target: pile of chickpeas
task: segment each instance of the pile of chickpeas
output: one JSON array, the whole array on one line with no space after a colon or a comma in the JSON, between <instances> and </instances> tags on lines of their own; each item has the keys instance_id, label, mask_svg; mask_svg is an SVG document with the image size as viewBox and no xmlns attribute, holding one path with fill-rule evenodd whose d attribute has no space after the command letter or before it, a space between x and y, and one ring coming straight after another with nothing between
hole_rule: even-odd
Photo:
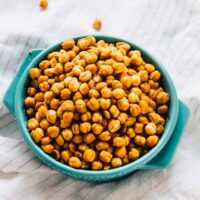
<instances>
[{"instance_id":1,"label":"pile of chickpeas","mask_svg":"<svg viewBox=\"0 0 200 200\"><path fill-rule=\"evenodd\" d=\"M165 92L160 84L161 74L153 65L145 62L142 57L140 51L136 50L132 50L129 44L124 42L107 43L103 40L96 41L95 37L80 38L77 42L71 38L63 42L60 50L52 52L47 55L46 59L41 61L39 65L30 69L30 83L27 89L27 96L24 101L25 106L28 119L27 126L34 141L41 147L43 151L61 162L74 168L97 170L107 170L113 168L119 167L136 160L146 153L158 143L160 137L164 130L165 121L168 111L169 94Z\"/></svg>"}]
</instances>

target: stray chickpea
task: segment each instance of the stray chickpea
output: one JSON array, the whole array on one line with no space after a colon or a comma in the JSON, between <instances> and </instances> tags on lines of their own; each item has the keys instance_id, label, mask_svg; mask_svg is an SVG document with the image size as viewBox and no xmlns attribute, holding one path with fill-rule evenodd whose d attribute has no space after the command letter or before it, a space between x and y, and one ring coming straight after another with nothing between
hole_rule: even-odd
<instances>
[{"instance_id":1,"label":"stray chickpea","mask_svg":"<svg viewBox=\"0 0 200 200\"><path fill-rule=\"evenodd\" d=\"M95 30L100 30L102 25L102 21L101 20L97 18L98 19L95 19L92 25Z\"/></svg>"},{"instance_id":2,"label":"stray chickpea","mask_svg":"<svg viewBox=\"0 0 200 200\"><path fill-rule=\"evenodd\" d=\"M69 165L74 168L80 168L81 166L81 162L79 158L74 156L72 157L70 157L69 160Z\"/></svg>"},{"instance_id":3,"label":"stray chickpea","mask_svg":"<svg viewBox=\"0 0 200 200\"><path fill-rule=\"evenodd\" d=\"M55 124L57 120L57 116L56 111L52 110L48 110L46 116L47 119L50 123Z\"/></svg>"},{"instance_id":4,"label":"stray chickpea","mask_svg":"<svg viewBox=\"0 0 200 200\"><path fill-rule=\"evenodd\" d=\"M48 6L48 0L40 0L40 4L39 5L41 9L46 9Z\"/></svg>"},{"instance_id":5,"label":"stray chickpea","mask_svg":"<svg viewBox=\"0 0 200 200\"><path fill-rule=\"evenodd\" d=\"M85 134L91 131L91 124L88 122L84 122L80 124L80 131Z\"/></svg>"},{"instance_id":6,"label":"stray chickpea","mask_svg":"<svg viewBox=\"0 0 200 200\"><path fill-rule=\"evenodd\" d=\"M128 154L129 159L134 160L138 159L140 154L138 150L139 149L133 148L132 147Z\"/></svg>"},{"instance_id":7,"label":"stray chickpea","mask_svg":"<svg viewBox=\"0 0 200 200\"><path fill-rule=\"evenodd\" d=\"M88 149L84 151L83 158L86 162L91 162L89 163L93 162L96 156L96 154L94 150L92 149Z\"/></svg>"},{"instance_id":8,"label":"stray chickpea","mask_svg":"<svg viewBox=\"0 0 200 200\"><path fill-rule=\"evenodd\" d=\"M102 125L97 123L93 123L92 126L92 132L97 135L100 135L98 134L102 133L103 129L103 126Z\"/></svg>"},{"instance_id":9,"label":"stray chickpea","mask_svg":"<svg viewBox=\"0 0 200 200\"><path fill-rule=\"evenodd\" d=\"M116 158L113 158L111 162L111 166L115 168L116 167L120 167L122 165L122 161L121 158L114 157Z\"/></svg>"},{"instance_id":10,"label":"stray chickpea","mask_svg":"<svg viewBox=\"0 0 200 200\"><path fill-rule=\"evenodd\" d=\"M153 136L149 136L147 139L147 146L151 147L155 146L158 142L159 138L157 135L152 135Z\"/></svg>"},{"instance_id":11,"label":"stray chickpea","mask_svg":"<svg viewBox=\"0 0 200 200\"><path fill-rule=\"evenodd\" d=\"M129 108L129 100L128 102L127 98L124 97L124 98L118 100L117 103L117 107L122 111L127 111Z\"/></svg>"},{"instance_id":12,"label":"stray chickpea","mask_svg":"<svg viewBox=\"0 0 200 200\"><path fill-rule=\"evenodd\" d=\"M92 169L93 170L101 170L103 166L101 162L99 161L96 161L92 162L92 167L91 165Z\"/></svg>"},{"instance_id":13,"label":"stray chickpea","mask_svg":"<svg viewBox=\"0 0 200 200\"><path fill-rule=\"evenodd\" d=\"M90 110L95 111L99 110L100 104L99 106L99 101L96 99L92 98L87 102L87 106Z\"/></svg>"},{"instance_id":14,"label":"stray chickpea","mask_svg":"<svg viewBox=\"0 0 200 200\"><path fill-rule=\"evenodd\" d=\"M146 138L142 136L138 135L136 135L134 139L135 144L140 146L144 146L146 143Z\"/></svg>"},{"instance_id":15,"label":"stray chickpea","mask_svg":"<svg viewBox=\"0 0 200 200\"><path fill-rule=\"evenodd\" d=\"M117 132L121 127L120 122L121 121L117 120L112 119L111 121L110 119L108 126L108 130L112 133Z\"/></svg>"},{"instance_id":16,"label":"stray chickpea","mask_svg":"<svg viewBox=\"0 0 200 200\"><path fill-rule=\"evenodd\" d=\"M44 136L44 132L41 128L37 128L34 130L32 130L31 135L33 139L36 143L39 143Z\"/></svg>"},{"instance_id":17,"label":"stray chickpea","mask_svg":"<svg viewBox=\"0 0 200 200\"><path fill-rule=\"evenodd\" d=\"M69 129L65 129L62 131L62 135L65 141L69 141L73 138L73 134L71 130Z\"/></svg>"},{"instance_id":18,"label":"stray chickpea","mask_svg":"<svg viewBox=\"0 0 200 200\"><path fill-rule=\"evenodd\" d=\"M56 138L59 134L60 130L59 127L55 126L52 126L47 129L48 136L50 136L52 138Z\"/></svg>"}]
</instances>

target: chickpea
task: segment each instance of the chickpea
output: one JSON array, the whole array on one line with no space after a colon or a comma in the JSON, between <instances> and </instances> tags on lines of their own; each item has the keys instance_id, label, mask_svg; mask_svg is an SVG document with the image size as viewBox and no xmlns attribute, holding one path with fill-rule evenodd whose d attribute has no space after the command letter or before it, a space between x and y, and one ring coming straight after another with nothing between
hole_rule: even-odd
<instances>
[{"instance_id":1,"label":"chickpea","mask_svg":"<svg viewBox=\"0 0 200 200\"><path fill-rule=\"evenodd\" d=\"M156 69L155 68L152 64L145 64L145 68L149 74L150 73L152 72Z\"/></svg>"},{"instance_id":2,"label":"chickpea","mask_svg":"<svg viewBox=\"0 0 200 200\"><path fill-rule=\"evenodd\" d=\"M157 134L156 133L156 125L153 123L149 123L145 126L145 130L146 134L151 135Z\"/></svg>"},{"instance_id":3,"label":"chickpea","mask_svg":"<svg viewBox=\"0 0 200 200\"><path fill-rule=\"evenodd\" d=\"M62 112L63 111L69 111L74 112L75 108L73 101L69 100L64 101L61 105Z\"/></svg>"},{"instance_id":4,"label":"chickpea","mask_svg":"<svg viewBox=\"0 0 200 200\"><path fill-rule=\"evenodd\" d=\"M112 93L110 88L105 87L101 90L101 94L102 98L103 98L107 99L111 97Z\"/></svg>"},{"instance_id":5,"label":"chickpea","mask_svg":"<svg viewBox=\"0 0 200 200\"><path fill-rule=\"evenodd\" d=\"M142 64L143 60L141 56L136 54L133 54L131 57L131 63L134 65L138 66Z\"/></svg>"},{"instance_id":6,"label":"chickpea","mask_svg":"<svg viewBox=\"0 0 200 200\"><path fill-rule=\"evenodd\" d=\"M156 98L156 102L159 104L164 104L168 102L169 101L169 97L168 93L164 92L160 92L160 94L159 92Z\"/></svg>"},{"instance_id":7,"label":"chickpea","mask_svg":"<svg viewBox=\"0 0 200 200\"><path fill-rule=\"evenodd\" d=\"M121 124L125 124L126 120L128 119L128 115L125 113L121 112L118 117L117 119L119 120Z\"/></svg>"},{"instance_id":8,"label":"chickpea","mask_svg":"<svg viewBox=\"0 0 200 200\"><path fill-rule=\"evenodd\" d=\"M120 73L128 71L127 70L127 69L124 63L114 63L113 65L113 69L115 74L120 74Z\"/></svg>"},{"instance_id":9,"label":"chickpea","mask_svg":"<svg viewBox=\"0 0 200 200\"><path fill-rule=\"evenodd\" d=\"M121 82L117 80L113 80L111 85L113 89L114 89L121 88L119 89L123 88L123 86Z\"/></svg>"},{"instance_id":10,"label":"chickpea","mask_svg":"<svg viewBox=\"0 0 200 200\"><path fill-rule=\"evenodd\" d=\"M57 120L57 118L56 111L52 110L48 110L46 114L46 117L49 122L53 124L55 124Z\"/></svg>"},{"instance_id":11,"label":"chickpea","mask_svg":"<svg viewBox=\"0 0 200 200\"><path fill-rule=\"evenodd\" d=\"M71 92L77 92L79 90L80 86L80 83L76 80L78 79L72 79L69 81L68 88L69 88Z\"/></svg>"},{"instance_id":12,"label":"chickpea","mask_svg":"<svg viewBox=\"0 0 200 200\"><path fill-rule=\"evenodd\" d=\"M92 129L93 133L97 135L101 134L103 130L103 126L102 125L97 123L93 123L92 125Z\"/></svg>"},{"instance_id":13,"label":"chickpea","mask_svg":"<svg viewBox=\"0 0 200 200\"><path fill-rule=\"evenodd\" d=\"M90 71L93 75L97 73L98 69L96 65L94 64L90 64L86 66L85 69L86 71Z\"/></svg>"},{"instance_id":14,"label":"chickpea","mask_svg":"<svg viewBox=\"0 0 200 200\"><path fill-rule=\"evenodd\" d=\"M32 97L26 97L26 99L24 101L25 106L28 107L34 107L35 103L35 99Z\"/></svg>"},{"instance_id":15,"label":"chickpea","mask_svg":"<svg viewBox=\"0 0 200 200\"><path fill-rule=\"evenodd\" d=\"M120 121L118 120L111 119L109 122L108 126L108 130L112 133L117 132L121 127Z\"/></svg>"},{"instance_id":16,"label":"chickpea","mask_svg":"<svg viewBox=\"0 0 200 200\"><path fill-rule=\"evenodd\" d=\"M81 162L79 158L74 156L72 157L70 157L69 160L69 165L74 168L80 168L81 166Z\"/></svg>"},{"instance_id":17,"label":"chickpea","mask_svg":"<svg viewBox=\"0 0 200 200\"><path fill-rule=\"evenodd\" d=\"M139 116L138 118L138 122L142 123L143 124L148 124L149 123L148 119L144 116Z\"/></svg>"},{"instance_id":18,"label":"chickpea","mask_svg":"<svg viewBox=\"0 0 200 200\"><path fill-rule=\"evenodd\" d=\"M35 109L31 108L28 108L26 111L26 113L28 116L30 118L35 116Z\"/></svg>"},{"instance_id":19,"label":"chickpea","mask_svg":"<svg viewBox=\"0 0 200 200\"><path fill-rule=\"evenodd\" d=\"M108 109L110 107L111 103L110 99L105 99L101 98L99 101L100 107L104 110Z\"/></svg>"},{"instance_id":20,"label":"chickpea","mask_svg":"<svg viewBox=\"0 0 200 200\"><path fill-rule=\"evenodd\" d=\"M119 116L120 112L117 107L116 105L112 105L109 110L111 115L112 115L113 118L117 118Z\"/></svg>"},{"instance_id":21,"label":"chickpea","mask_svg":"<svg viewBox=\"0 0 200 200\"><path fill-rule=\"evenodd\" d=\"M99 153L99 157L101 161L106 163L110 163L113 156L110 152L106 151L102 151Z\"/></svg>"},{"instance_id":22,"label":"chickpea","mask_svg":"<svg viewBox=\"0 0 200 200\"><path fill-rule=\"evenodd\" d=\"M131 104L130 107L130 114L134 117L138 117L136 116L140 115L141 111L140 107L136 104Z\"/></svg>"},{"instance_id":23,"label":"chickpea","mask_svg":"<svg viewBox=\"0 0 200 200\"><path fill-rule=\"evenodd\" d=\"M153 71L150 75L150 78L154 81L158 81L160 79L161 75L161 73L160 72L156 70L157 71Z\"/></svg>"},{"instance_id":24,"label":"chickpea","mask_svg":"<svg viewBox=\"0 0 200 200\"><path fill-rule=\"evenodd\" d=\"M60 130L59 127L55 126L50 126L47 130L48 136L50 136L52 138L56 138L59 134Z\"/></svg>"},{"instance_id":25,"label":"chickpea","mask_svg":"<svg viewBox=\"0 0 200 200\"><path fill-rule=\"evenodd\" d=\"M130 126L127 130L127 135L130 136L128 137L132 139L133 138L137 135L136 134L133 128L131 127Z\"/></svg>"},{"instance_id":26,"label":"chickpea","mask_svg":"<svg viewBox=\"0 0 200 200\"><path fill-rule=\"evenodd\" d=\"M129 100L128 102L127 98L123 97L123 98L118 100L117 103L118 108L122 111L127 111L129 108Z\"/></svg>"},{"instance_id":27,"label":"chickpea","mask_svg":"<svg viewBox=\"0 0 200 200\"><path fill-rule=\"evenodd\" d=\"M78 147L79 151L83 152L87 150L88 149L90 148L85 144L80 144Z\"/></svg>"},{"instance_id":28,"label":"chickpea","mask_svg":"<svg viewBox=\"0 0 200 200\"><path fill-rule=\"evenodd\" d=\"M105 131L101 133L98 138L103 141L109 141L111 139L111 135L109 131Z\"/></svg>"},{"instance_id":29,"label":"chickpea","mask_svg":"<svg viewBox=\"0 0 200 200\"><path fill-rule=\"evenodd\" d=\"M44 99L45 103L50 104L52 100L53 100L55 96L53 92L51 91L46 91L44 94Z\"/></svg>"},{"instance_id":30,"label":"chickpea","mask_svg":"<svg viewBox=\"0 0 200 200\"><path fill-rule=\"evenodd\" d=\"M135 123L134 129L136 134L137 132L139 134L143 132L143 127L145 126L141 123Z\"/></svg>"},{"instance_id":31,"label":"chickpea","mask_svg":"<svg viewBox=\"0 0 200 200\"><path fill-rule=\"evenodd\" d=\"M50 125L50 124L47 119L42 119L40 123L40 127L44 130L47 130Z\"/></svg>"},{"instance_id":32,"label":"chickpea","mask_svg":"<svg viewBox=\"0 0 200 200\"><path fill-rule=\"evenodd\" d=\"M109 144L105 142L99 141L98 141L96 145L96 150L98 151L107 150L109 148Z\"/></svg>"},{"instance_id":33,"label":"chickpea","mask_svg":"<svg viewBox=\"0 0 200 200\"><path fill-rule=\"evenodd\" d=\"M63 146L64 144L64 140L62 136L63 135L57 135L59 136L55 139L56 142L59 146Z\"/></svg>"},{"instance_id":34,"label":"chickpea","mask_svg":"<svg viewBox=\"0 0 200 200\"><path fill-rule=\"evenodd\" d=\"M107 87L107 83L105 82L101 82L96 84L96 88L99 92L100 91L105 87Z\"/></svg>"},{"instance_id":35,"label":"chickpea","mask_svg":"<svg viewBox=\"0 0 200 200\"><path fill-rule=\"evenodd\" d=\"M160 106L157 108L158 113L161 114L167 114L168 110L168 106L165 104Z\"/></svg>"},{"instance_id":36,"label":"chickpea","mask_svg":"<svg viewBox=\"0 0 200 200\"><path fill-rule=\"evenodd\" d=\"M158 114L153 112L149 114L149 117L152 122L156 124L163 123L166 121Z\"/></svg>"},{"instance_id":37,"label":"chickpea","mask_svg":"<svg viewBox=\"0 0 200 200\"><path fill-rule=\"evenodd\" d=\"M71 124L72 121L74 117L74 114L75 113L66 111L64 112L62 117L65 122L69 124Z\"/></svg>"},{"instance_id":38,"label":"chickpea","mask_svg":"<svg viewBox=\"0 0 200 200\"><path fill-rule=\"evenodd\" d=\"M46 145L50 143L51 142L51 138L48 136L41 138L41 140L40 140L42 145Z\"/></svg>"},{"instance_id":39,"label":"chickpea","mask_svg":"<svg viewBox=\"0 0 200 200\"><path fill-rule=\"evenodd\" d=\"M121 147L126 145L126 142L124 138L122 137L115 137L113 140L113 146L117 147Z\"/></svg>"},{"instance_id":40,"label":"chickpea","mask_svg":"<svg viewBox=\"0 0 200 200\"><path fill-rule=\"evenodd\" d=\"M80 134L80 129L79 124L75 123L73 123L71 127L71 129L74 135L75 134L76 135Z\"/></svg>"},{"instance_id":41,"label":"chickpea","mask_svg":"<svg viewBox=\"0 0 200 200\"><path fill-rule=\"evenodd\" d=\"M128 94L128 101L131 103L138 103L139 102L139 98L138 95L137 95L133 92L132 92Z\"/></svg>"},{"instance_id":42,"label":"chickpea","mask_svg":"<svg viewBox=\"0 0 200 200\"><path fill-rule=\"evenodd\" d=\"M142 100L139 102L139 106L142 114L146 114L148 111L148 103L145 101Z\"/></svg>"},{"instance_id":43,"label":"chickpea","mask_svg":"<svg viewBox=\"0 0 200 200\"><path fill-rule=\"evenodd\" d=\"M147 83L142 83L140 86L141 90L145 93L149 93L150 89L150 85Z\"/></svg>"},{"instance_id":44,"label":"chickpea","mask_svg":"<svg viewBox=\"0 0 200 200\"><path fill-rule=\"evenodd\" d=\"M79 91L80 91L82 95L87 95L89 91L89 87L88 84L84 83L80 85Z\"/></svg>"},{"instance_id":45,"label":"chickpea","mask_svg":"<svg viewBox=\"0 0 200 200\"><path fill-rule=\"evenodd\" d=\"M102 47L100 50L100 57L102 58L106 58L104 59L109 58L110 58L111 50L107 47Z\"/></svg>"},{"instance_id":46,"label":"chickpea","mask_svg":"<svg viewBox=\"0 0 200 200\"><path fill-rule=\"evenodd\" d=\"M81 120L84 122L88 122L91 118L91 113L90 112L86 112L86 113L81 114Z\"/></svg>"},{"instance_id":47,"label":"chickpea","mask_svg":"<svg viewBox=\"0 0 200 200\"><path fill-rule=\"evenodd\" d=\"M92 162L92 166L91 164L92 170L101 170L103 166L101 162L99 161L96 161Z\"/></svg>"},{"instance_id":48,"label":"chickpea","mask_svg":"<svg viewBox=\"0 0 200 200\"><path fill-rule=\"evenodd\" d=\"M102 121L102 115L98 112L94 112L92 116L92 122L97 123L101 123Z\"/></svg>"},{"instance_id":49,"label":"chickpea","mask_svg":"<svg viewBox=\"0 0 200 200\"><path fill-rule=\"evenodd\" d=\"M99 101L96 99L92 98L87 102L87 106L90 110L95 111L99 110L100 104L99 106Z\"/></svg>"},{"instance_id":50,"label":"chickpea","mask_svg":"<svg viewBox=\"0 0 200 200\"><path fill-rule=\"evenodd\" d=\"M85 134L84 137L84 142L87 144L91 144L92 142L96 140L96 138L94 134L90 133L89 134Z\"/></svg>"},{"instance_id":51,"label":"chickpea","mask_svg":"<svg viewBox=\"0 0 200 200\"><path fill-rule=\"evenodd\" d=\"M98 56L97 55L93 53L90 53L86 55L85 58L86 62L89 64L91 64L96 63L96 62L98 58Z\"/></svg>"},{"instance_id":52,"label":"chickpea","mask_svg":"<svg viewBox=\"0 0 200 200\"><path fill-rule=\"evenodd\" d=\"M65 141L69 141L73 138L73 134L71 130L69 129L65 129L62 131L62 135Z\"/></svg>"},{"instance_id":53,"label":"chickpea","mask_svg":"<svg viewBox=\"0 0 200 200\"><path fill-rule=\"evenodd\" d=\"M126 155L126 147L124 146L122 147L117 147L114 152L114 153L117 157L122 158Z\"/></svg>"},{"instance_id":54,"label":"chickpea","mask_svg":"<svg viewBox=\"0 0 200 200\"><path fill-rule=\"evenodd\" d=\"M157 126L157 134L162 134L164 130L164 129L163 125L159 124Z\"/></svg>"},{"instance_id":55,"label":"chickpea","mask_svg":"<svg viewBox=\"0 0 200 200\"><path fill-rule=\"evenodd\" d=\"M50 154L53 152L54 148L55 147L51 144L46 144L48 145L42 145L42 148L45 153Z\"/></svg>"},{"instance_id":56,"label":"chickpea","mask_svg":"<svg viewBox=\"0 0 200 200\"><path fill-rule=\"evenodd\" d=\"M63 128L68 128L70 126L71 122L66 122L65 120L61 119L60 122L60 127Z\"/></svg>"},{"instance_id":57,"label":"chickpea","mask_svg":"<svg viewBox=\"0 0 200 200\"><path fill-rule=\"evenodd\" d=\"M109 111L105 110L103 110L103 113L106 119L111 119L111 115Z\"/></svg>"},{"instance_id":58,"label":"chickpea","mask_svg":"<svg viewBox=\"0 0 200 200\"><path fill-rule=\"evenodd\" d=\"M140 154L138 150L139 149L133 148L132 147L128 154L129 159L134 160L138 159Z\"/></svg>"},{"instance_id":59,"label":"chickpea","mask_svg":"<svg viewBox=\"0 0 200 200\"><path fill-rule=\"evenodd\" d=\"M80 131L85 134L91 131L91 124L88 122L84 122L80 124Z\"/></svg>"},{"instance_id":60,"label":"chickpea","mask_svg":"<svg viewBox=\"0 0 200 200\"><path fill-rule=\"evenodd\" d=\"M127 68L128 67L129 67L131 63L131 59L129 57L125 56L123 58L123 62Z\"/></svg>"},{"instance_id":61,"label":"chickpea","mask_svg":"<svg viewBox=\"0 0 200 200\"><path fill-rule=\"evenodd\" d=\"M71 92L68 88L63 88L65 89L61 90L61 98L64 100L68 100L70 98Z\"/></svg>"},{"instance_id":62,"label":"chickpea","mask_svg":"<svg viewBox=\"0 0 200 200\"><path fill-rule=\"evenodd\" d=\"M152 135L153 136L149 136L147 139L147 146L149 147L153 147L158 143L159 137L156 135Z\"/></svg>"},{"instance_id":63,"label":"chickpea","mask_svg":"<svg viewBox=\"0 0 200 200\"><path fill-rule=\"evenodd\" d=\"M80 40L79 38L77 45L80 49L80 50L84 50L88 49L91 45L91 41L87 38L81 38Z\"/></svg>"},{"instance_id":64,"label":"chickpea","mask_svg":"<svg viewBox=\"0 0 200 200\"><path fill-rule=\"evenodd\" d=\"M101 76L97 74L98 75L94 75L93 80L95 83L99 83L103 81L102 77ZM102 89L102 88L101 87L101 89Z\"/></svg>"},{"instance_id":65,"label":"chickpea","mask_svg":"<svg viewBox=\"0 0 200 200\"><path fill-rule=\"evenodd\" d=\"M65 163L69 163L68 162L71 156L71 154L69 150L64 150L66 151L62 151L61 154L61 158Z\"/></svg>"},{"instance_id":66,"label":"chickpea","mask_svg":"<svg viewBox=\"0 0 200 200\"><path fill-rule=\"evenodd\" d=\"M120 99L124 97L125 95L124 90L120 88L116 88L118 89L114 89L112 92L112 96L117 99Z\"/></svg>"},{"instance_id":67,"label":"chickpea","mask_svg":"<svg viewBox=\"0 0 200 200\"><path fill-rule=\"evenodd\" d=\"M92 98L97 98L101 95L99 93L96 89L93 89L89 90L89 97Z\"/></svg>"},{"instance_id":68,"label":"chickpea","mask_svg":"<svg viewBox=\"0 0 200 200\"><path fill-rule=\"evenodd\" d=\"M30 78L33 79L38 79L41 74L41 73L40 69L36 68L31 68L29 72Z\"/></svg>"},{"instance_id":69,"label":"chickpea","mask_svg":"<svg viewBox=\"0 0 200 200\"><path fill-rule=\"evenodd\" d=\"M73 98L72 98L75 103L77 100L82 100L83 98L82 94L78 91L79 92L76 92L73 96Z\"/></svg>"},{"instance_id":70,"label":"chickpea","mask_svg":"<svg viewBox=\"0 0 200 200\"><path fill-rule=\"evenodd\" d=\"M86 104L83 100L79 99L81 100L77 100L75 103L75 109L76 109L78 113L86 113L87 111Z\"/></svg>"},{"instance_id":71,"label":"chickpea","mask_svg":"<svg viewBox=\"0 0 200 200\"><path fill-rule=\"evenodd\" d=\"M132 77L132 85L135 86L139 86L141 82L140 76L138 75L132 75L131 79Z\"/></svg>"},{"instance_id":72,"label":"chickpea","mask_svg":"<svg viewBox=\"0 0 200 200\"><path fill-rule=\"evenodd\" d=\"M136 121L136 118L134 117L128 117L128 118L125 123L125 126L129 127L134 125Z\"/></svg>"},{"instance_id":73,"label":"chickpea","mask_svg":"<svg viewBox=\"0 0 200 200\"><path fill-rule=\"evenodd\" d=\"M60 104L60 100L58 99L52 99L52 101L50 103L50 108L54 110L57 110Z\"/></svg>"},{"instance_id":74,"label":"chickpea","mask_svg":"<svg viewBox=\"0 0 200 200\"><path fill-rule=\"evenodd\" d=\"M66 50L72 49L75 45L75 43L74 39L69 39L65 40L62 44L62 48Z\"/></svg>"},{"instance_id":75,"label":"chickpea","mask_svg":"<svg viewBox=\"0 0 200 200\"><path fill-rule=\"evenodd\" d=\"M121 77L120 81L124 87L129 88L132 84L132 77L130 76L124 75L126 76Z\"/></svg>"},{"instance_id":76,"label":"chickpea","mask_svg":"<svg viewBox=\"0 0 200 200\"><path fill-rule=\"evenodd\" d=\"M111 166L115 168L115 167L119 167L122 166L122 162L121 158L116 157L114 158L113 158L111 162Z\"/></svg>"},{"instance_id":77,"label":"chickpea","mask_svg":"<svg viewBox=\"0 0 200 200\"><path fill-rule=\"evenodd\" d=\"M146 138L142 136L138 135L136 135L134 139L135 144L140 146L144 146L146 143Z\"/></svg>"},{"instance_id":78,"label":"chickpea","mask_svg":"<svg viewBox=\"0 0 200 200\"><path fill-rule=\"evenodd\" d=\"M38 128L39 124L37 120L34 118L32 118L28 120L27 125L28 129L32 130L36 130L34 129Z\"/></svg>"},{"instance_id":79,"label":"chickpea","mask_svg":"<svg viewBox=\"0 0 200 200\"><path fill-rule=\"evenodd\" d=\"M96 156L96 154L94 150L92 149L88 149L84 151L83 158L85 161L90 163L94 161Z\"/></svg>"},{"instance_id":80,"label":"chickpea","mask_svg":"<svg viewBox=\"0 0 200 200\"><path fill-rule=\"evenodd\" d=\"M50 61L48 60L44 60L40 62L39 66L41 70L44 70L50 67Z\"/></svg>"},{"instance_id":81,"label":"chickpea","mask_svg":"<svg viewBox=\"0 0 200 200\"><path fill-rule=\"evenodd\" d=\"M123 60L123 55L120 51L116 51L111 53L111 57L118 62L122 62Z\"/></svg>"},{"instance_id":82,"label":"chickpea","mask_svg":"<svg viewBox=\"0 0 200 200\"><path fill-rule=\"evenodd\" d=\"M32 97L35 96L36 93L36 89L33 87L29 87L27 91L27 94Z\"/></svg>"},{"instance_id":83,"label":"chickpea","mask_svg":"<svg viewBox=\"0 0 200 200\"><path fill-rule=\"evenodd\" d=\"M56 75L61 75L63 73L64 70L63 64L59 63L56 64L56 66L54 67L54 72ZM67 55L67 57L66 58L62 58L63 60L62 63L64 62L67 62L67 60L69 60L69 56ZM68 58L66 59L66 58ZM65 60L64 59L65 59Z\"/></svg>"},{"instance_id":84,"label":"chickpea","mask_svg":"<svg viewBox=\"0 0 200 200\"><path fill-rule=\"evenodd\" d=\"M31 135L33 139L36 143L39 143L44 136L44 131L40 128L36 128L36 129L31 131Z\"/></svg>"},{"instance_id":85,"label":"chickpea","mask_svg":"<svg viewBox=\"0 0 200 200\"><path fill-rule=\"evenodd\" d=\"M86 72L82 72L79 76L79 80L82 82L88 82L92 77L92 73L89 71L84 71Z\"/></svg>"},{"instance_id":86,"label":"chickpea","mask_svg":"<svg viewBox=\"0 0 200 200\"><path fill-rule=\"evenodd\" d=\"M116 45L117 49L125 49L123 50L128 51L130 49L130 45L128 43L122 42L117 42Z\"/></svg>"},{"instance_id":87,"label":"chickpea","mask_svg":"<svg viewBox=\"0 0 200 200\"><path fill-rule=\"evenodd\" d=\"M141 89L137 87L133 87L131 90L131 92L135 93L138 97L142 95L142 90Z\"/></svg>"},{"instance_id":88,"label":"chickpea","mask_svg":"<svg viewBox=\"0 0 200 200\"><path fill-rule=\"evenodd\" d=\"M81 135L75 135L72 139L73 143L77 144L81 144L83 141L83 136Z\"/></svg>"},{"instance_id":89,"label":"chickpea","mask_svg":"<svg viewBox=\"0 0 200 200\"><path fill-rule=\"evenodd\" d=\"M51 88L51 89L55 94L60 95L61 90L64 88L64 84L60 83L57 83L57 82L53 84Z\"/></svg>"},{"instance_id":90,"label":"chickpea","mask_svg":"<svg viewBox=\"0 0 200 200\"><path fill-rule=\"evenodd\" d=\"M144 82L148 80L148 72L146 70L142 70L138 72L138 74L140 77L141 82Z\"/></svg>"}]
</instances>

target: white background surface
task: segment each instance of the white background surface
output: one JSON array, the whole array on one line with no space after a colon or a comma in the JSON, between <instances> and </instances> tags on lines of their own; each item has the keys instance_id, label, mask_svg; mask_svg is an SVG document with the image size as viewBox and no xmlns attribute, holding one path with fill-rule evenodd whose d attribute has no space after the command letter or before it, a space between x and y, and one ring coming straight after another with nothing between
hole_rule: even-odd
<instances>
[{"instance_id":1,"label":"white background surface","mask_svg":"<svg viewBox=\"0 0 200 200\"><path fill-rule=\"evenodd\" d=\"M200 199L200 79L200 2L196 0L126 0L122 1L110 0L49 0L49 8L45 11L40 11L37 0L0 0L0 200L11 200L45 200L49 199L53 200L106 199L146 199L150 200L159 199L165 200L170 199ZM102 18L103 26L99 33L117 36L134 42L144 47L154 55L165 65L177 88L179 98L183 100L191 109L191 119L179 146L176 154L171 165L166 170L141 171L121 180L109 183L100 184L88 183L71 179L50 169L41 163L32 153L24 143L14 120L2 103L2 99L5 91L28 50L34 48L44 48L67 38L83 34L90 34L97 33L90 27L95 17Z\"/></svg>"}]
</instances>

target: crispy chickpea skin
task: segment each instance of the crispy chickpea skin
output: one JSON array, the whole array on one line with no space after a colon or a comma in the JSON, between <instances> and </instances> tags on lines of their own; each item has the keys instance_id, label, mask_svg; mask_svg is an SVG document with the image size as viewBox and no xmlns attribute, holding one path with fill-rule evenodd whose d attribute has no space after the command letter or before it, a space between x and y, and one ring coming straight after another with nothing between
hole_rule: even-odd
<instances>
[{"instance_id":1,"label":"crispy chickpea skin","mask_svg":"<svg viewBox=\"0 0 200 200\"><path fill-rule=\"evenodd\" d=\"M163 87L162 73L155 66L143 59L143 56L139 50L134 49L128 43L122 42L110 43L106 41L90 36L76 40L72 39L68 39L63 42L58 50L51 52L35 66L29 70L30 83L28 83L26 91L27 96L24 99L25 112L27 115L27 128L34 142L38 144L44 152L48 154L58 161L77 169L92 170L107 170L121 166L138 159L156 146L165 128L165 123L169 109L170 96Z\"/></svg>"}]
</instances>

